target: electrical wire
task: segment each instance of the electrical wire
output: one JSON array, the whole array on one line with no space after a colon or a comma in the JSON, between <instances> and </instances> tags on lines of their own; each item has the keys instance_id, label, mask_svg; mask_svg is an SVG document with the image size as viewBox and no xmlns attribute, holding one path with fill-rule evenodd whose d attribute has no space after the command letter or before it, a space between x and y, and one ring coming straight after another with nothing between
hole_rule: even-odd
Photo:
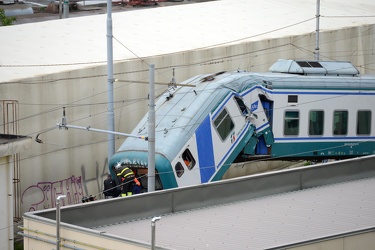
<instances>
[{"instance_id":1,"label":"electrical wire","mask_svg":"<svg viewBox=\"0 0 375 250\"><path fill-rule=\"evenodd\" d=\"M137 100L139 101L143 101L147 99L143 98L142 99L134 99L131 101L135 101L137 102ZM73 105L73 104L71 105L72 107L77 106L81 106L85 104L77 104ZM31 116L32 117L36 116L47 113L45 112L44 112ZM18 120L21 120L26 119L30 118L30 117L27 117L23 118ZM54 108L56 109L52 109L50 112L57 110L59 108ZM78 121L83 119L85 118L80 118L82 119L77 119L74 121ZM105 113L103 112L99 113L97 114L100 114ZM131 105L129 104L134 104L135 102L131 103L128 104ZM107 104L105 103L99 103L102 104ZM92 117L92 115L88 116L91 117ZM129 103L130 101L132 100L129 100ZM120 116L122 114L121 112ZM123 102L125 101L120 101ZM122 105L121 108L123 107ZM37 133L39 132L34 132ZM88 105L90 105L89 103ZM67 106L69 106L68 104ZM142 109L141 107L140 109ZM103 119L102 121L104 121ZM101 122L100 120L99 122Z\"/></svg>"},{"instance_id":2,"label":"electrical wire","mask_svg":"<svg viewBox=\"0 0 375 250\"><path fill-rule=\"evenodd\" d=\"M311 102L307 103L302 103L299 105L311 104ZM173 129L178 129L183 127L173 127L175 128L170 128ZM346 95L342 95L342 96L335 97L333 98L337 98L345 96ZM161 129L162 130L157 130L157 132L159 132L163 130ZM326 100L330 98L328 98L323 99ZM198 124L192 124L195 125L200 125ZM314 102L318 102L319 101L314 101ZM183 94L185 93L180 93ZM320 101L322 100L318 100ZM84 146L83 144L82 146Z\"/></svg>"}]
</instances>

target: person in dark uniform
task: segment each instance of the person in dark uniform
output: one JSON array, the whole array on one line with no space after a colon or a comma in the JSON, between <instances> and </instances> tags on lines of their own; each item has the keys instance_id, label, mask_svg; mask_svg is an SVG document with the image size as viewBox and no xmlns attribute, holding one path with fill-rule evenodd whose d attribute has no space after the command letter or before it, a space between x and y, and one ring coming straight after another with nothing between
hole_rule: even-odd
<instances>
[{"instance_id":1,"label":"person in dark uniform","mask_svg":"<svg viewBox=\"0 0 375 250\"><path fill-rule=\"evenodd\" d=\"M117 175L120 179L121 185L121 196L123 197L132 195L132 191L134 183L134 179L135 177L134 172L129 168L125 166L127 165L117 164L115 167L116 173L117 171Z\"/></svg>"},{"instance_id":2,"label":"person in dark uniform","mask_svg":"<svg viewBox=\"0 0 375 250\"><path fill-rule=\"evenodd\" d=\"M103 193L105 197L105 199L117 197L116 182L113 180L111 175L109 173L106 180L104 180L104 186Z\"/></svg>"}]
</instances>

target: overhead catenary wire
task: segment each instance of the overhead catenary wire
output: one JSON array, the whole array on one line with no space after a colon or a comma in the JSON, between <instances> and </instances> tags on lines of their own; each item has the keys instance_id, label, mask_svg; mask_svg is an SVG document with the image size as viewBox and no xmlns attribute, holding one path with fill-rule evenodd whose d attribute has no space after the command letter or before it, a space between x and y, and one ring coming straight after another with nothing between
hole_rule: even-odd
<instances>
[{"instance_id":1,"label":"overhead catenary wire","mask_svg":"<svg viewBox=\"0 0 375 250\"><path fill-rule=\"evenodd\" d=\"M307 22L314 20L317 17L312 17L307 19L287 25L268 31L250 36L233 40L231 40L221 43L211 45L194 49L197 50L220 46L237 42L272 33L298 25ZM83 62L67 63L33 64L0 64L0 66L5 68L10 67L45 67L68 66L80 65L101 64L105 64L107 61L92 61L88 62ZM366 15L348 16L342 15L338 16L328 15L320 15L320 17L325 18L375 18L375 15ZM113 35L113 39L115 40L124 47L136 57L132 59L139 59L144 60L145 58L140 57L133 51L114 36ZM120 62L125 59L117 59L113 62ZM180 51L183 52L188 52L193 50ZM162 54L158 56L164 56L169 54ZM132 60L131 58L126 60Z\"/></svg>"},{"instance_id":2,"label":"overhead catenary wire","mask_svg":"<svg viewBox=\"0 0 375 250\"><path fill-rule=\"evenodd\" d=\"M64 105L65 106L73 106L73 104L60 104L60 107L55 108L50 110L44 111L38 114L34 114L26 117L20 118L19 121L25 119L31 118L36 116L50 112L56 111ZM92 104L76 104L75 106L94 105ZM28 105L43 105L41 104L25 104ZM361 68L367 67L364 65L360 65ZM127 82L129 81L118 80L121 82ZM139 83L145 83L147 82L137 81ZM101 102L103 103L98 103L101 104L106 104L106 102ZM106 92L102 92L102 93L95 94L98 95ZM77 102L84 99L79 99L81 100L74 101ZM91 97L93 96L88 96L90 97L86 97L86 99ZM168 83L166 83L162 85L166 85ZM311 53L313 53L312 50ZM369 63L372 64L374 63ZM121 102L123 101L118 101ZM295 46L294 44L293 46ZM130 80L129 82L131 82ZM20 104L22 104L21 102Z\"/></svg>"},{"instance_id":3,"label":"overhead catenary wire","mask_svg":"<svg viewBox=\"0 0 375 250\"><path fill-rule=\"evenodd\" d=\"M302 103L299 105L310 104L312 103L310 102L308 103L304 103L304 104ZM107 141L103 140L100 142L96 142L97 143L102 143ZM182 127L173 127L175 128L171 128L174 129L178 129ZM85 144L81 145L80 145L77 147L86 146L86 144ZM346 96L344 95L336 97L333 98L339 98L343 96ZM163 129L159 129L159 130L156 131L158 132L163 131L161 130ZM324 100L331 99L329 98L325 98ZM89 143L91 144L95 144L95 142L94 143ZM320 99L319 101L321 101ZM197 125L196 123L195 125ZM71 148L70 146L69 148ZM191 127L191 124L190 125Z\"/></svg>"},{"instance_id":4,"label":"overhead catenary wire","mask_svg":"<svg viewBox=\"0 0 375 250\"><path fill-rule=\"evenodd\" d=\"M35 82L27 82L23 81L19 82L4 82L0 83L1 84L19 83L20 84L33 84L50 83L59 81L70 80L74 80L87 78L104 77L106 76L104 75L93 75L91 76L86 76L63 78L57 79L45 80L41 81L39 80ZM196 62L198 63L193 63L182 65L173 65L161 68L156 68L157 70L169 68L174 67L178 68L183 67L188 67L196 65L204 65L208 62ZM271 47L255 51L251 51L246 53L242 53L234 56L242 56L246 54L253 54L263 50L271 50L280 46L273 46L275 47ZM148 69L143 69L141 70L132 71L128 71L121 73L115 73L115 75L128 74L144 72L148 71L146 70ZM281 46L285 46L289 45L289 43L287 44L281 45ZM337 40L333 41L330 42L334 43L338 41ZM300 39L302 38L300 37L295 40L295 41ZM306 34L302 36L302 37L307 35L309 34ZM214 59L210 59L211 62ZM220 58L216 59L219 60ZM222 58L225 59L225 57Z\"/></svg>"},{"instance_id":5,"label":"overhead catenary wire","mask_svg":"<svg viewBox=\"0 0 375 250\"><path fill-rule=\"evenodd\" d=\"M72 106L81 106L85 104L74 104L76 105L72 104ZM138 83L145 83L147 82L138 81ZM54 109L51 111L55 111L57 109ZM91 104L86 104L89 105L93 105ZM104 103L106 102L102 103L102 104L106 104ZM23 120L21 119L23 118L19 119L19 120ZM145 100L144 97L143 100ZM27 117L25 118L30 118L28 117ZM24 117L23 119L25 119ZM36 131L35 133L37 133ZM91 115L90 116L91 118Z\"/></svg>"},{"instance_id":6,"label":"overhead catenary wire","mask_svg":"<svg viewBox=\"0 0 375 250\"><path fill-rule=\"evenodd\" d=\"M57 145L57 144L56 143L56 145Z\"/></svg>"},{"instance_id":7,"label":"overhead catenary wire","mask_svg":"<svg viewBox=\"0 0 375 250\"><path fill-rule=\"evenodd\" d=\"M257 34L250 36L234 40L231 40L226 42L215 44L208 46L196 48L193 50L199 50L223 45L237 42L241 41L271 33L285 29L304 23L315 19L315 17L313 17L291 24L275 29ZM0 67L41 67L41 66L45 67L66 66L76 65L83 64L87 64L106 63L106 61L95 61L93 62L87 62L71 63L67 63L59 64L61 63L51 64L41 64L35 65L29 64L25 65L19 64L15 65L5 64L1 64ZM134 52L129 48L123 44L123 43L113 36L113 39L120 43L125 48L134 55L137 59L141 59L143 61L144 59L140 57ZM191 50L187 50L183 51L180 51L181 53L193 51ZM171 53L166 53L168 54L163 54L157 56L164 56L169 54ZM118 61L122 61L120 60L115 60Z\"/></svg>"}]
</instances>

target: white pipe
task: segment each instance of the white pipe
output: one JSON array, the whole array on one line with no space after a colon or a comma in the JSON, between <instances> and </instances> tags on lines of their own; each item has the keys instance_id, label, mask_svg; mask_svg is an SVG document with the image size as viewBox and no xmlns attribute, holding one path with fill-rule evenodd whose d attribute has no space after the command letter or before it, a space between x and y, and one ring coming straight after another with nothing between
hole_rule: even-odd
<instances>
[{"instance_id":1,"label":"white pipe","mask_svg":"<svg viewBox=\"0 0 375 250\"><path fill-rule=\"evenodd\" d=\"M21 233L23 232L18 232L18 235L22 235L20 236L28 238L38 241L39 241L50 244L54 245L57 243L51 240L45 239L35 236L27 234ZM85 250L82 248L75 247L73 246L69 246L65 244L61 245L65 248L73 249L78 250Z\"/></svg>"},{"instance_id":2,"label":"white pipe","mask_svg":"<svg viewBox=\"0 0 375 250\"><path fill-rule=\"evenodd\" d=\"M61 215L60 210L60 200L65 198L67 196L63 195L61 195L56 198L56 250L60 250L61 239L60 236L60 220Z\"/></svg>"},{"instance_id":3,"label":"white pipe","mask_svg":"<svg viewBox=\"0 0 375 250\"><path fill-rule=\"evenodd\" d=\"M157 220L158 222L161 218L160 216L158 217L153 217L151 221L151 227L152 233L151 231L152 236L151 243L151 250L154 250L155 248L155 225Z\"/></svg>"}]
</instances>

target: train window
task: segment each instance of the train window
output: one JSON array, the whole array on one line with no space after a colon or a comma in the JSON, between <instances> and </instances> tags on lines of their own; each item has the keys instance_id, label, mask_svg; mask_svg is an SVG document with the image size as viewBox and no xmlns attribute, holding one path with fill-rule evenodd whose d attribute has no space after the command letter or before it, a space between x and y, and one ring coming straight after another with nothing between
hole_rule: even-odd
<instances>
[{"instance_id":1,"label":"train window","mask_svg":"<svg viewBox=\"0 0 375 250\"><path fill-rule=\"evenodd\" d=\"M245 116L248 115L248 110L242 98L235 96L234 97L234 98L243 116L244 114Z\"/></svg>"},{"instance_id":2,"label":"train window","mask_svg":"<svg viewBox=\"0 0 375 250\"><path fill-rule=\"evenodd\" d=\"M284 135L298 135L299 131L299 111L287 111L285 112L284 127Z\"/></svg>"},{"instance_id":3,"label":"train window","mask_svg":"<svg viewBox=\"0 0 375 250\"><path fill-rule=\"evenodd\" d=\"M226 109L223 109L223 110L214 121L214 124L222 140L224 141L228 136L233 129L234 128L234 124Z\"/></svg>"},{"instance_id":4,"label":"train window","mask_svg":"<svg viewBox=\"0 0 375 250\"><path fill-rule=\"evenodd\" d=\"M147 179L148 173L148 169L146 168L137 168L137 172L136 176L137 178L141 183L141 187L147 190L148 188L148 177ZM162 190L163 188L160 177L157 170L155 168L155 190Z\"/></svg>"},{"instance_id":5,"label":"train window","mask_svg":"<svg viewBox=\"0 0 375 250\"><path fill-rule=\"evenodd\" d=\"M369 135L371 132L371 111L358 111L357 116L357 134L360 135Z\"/></svg>"},{"instance_id":6,"label":"train window","mask_svg":"<svg viewBox=\"0 0 375 250\"><path fill-rule=\"evenodd\" d=\"M195 166L196 162L194 158L189 149L187 149L183 152L182 157L182 158L185 164L190 171L194 166Z\"/></svg>"},{"instance_id":7,"label":"train window","mask_svg":"<svg viewBox=\"0 0 375 250\"><path fill-rule=\"evenodd\" d=\"M347 134L348 116L348 111L334 111L333 130L333 135L345 135Z\"/></svg>"},{"instance_id":8,"label":"train window","mask_svg":"<svg viewBox=\"0 0 375 250\"><path fill-rule=\"evenodd\" d=\"M175 166L175 169L177 177L181 177L184 173L184 169L181 163L179 162L177 162Z\"/></svg>"},{"instance_id":9,"label":"train window","mask_svg":"<svg viewBox=\"0 0 375 250\"><path fill-rule=\"evenodd\" d=\"M324 121L324 111L310 111L309 116L309 135L323 135Z\"/></svg>"}]
</instances>

